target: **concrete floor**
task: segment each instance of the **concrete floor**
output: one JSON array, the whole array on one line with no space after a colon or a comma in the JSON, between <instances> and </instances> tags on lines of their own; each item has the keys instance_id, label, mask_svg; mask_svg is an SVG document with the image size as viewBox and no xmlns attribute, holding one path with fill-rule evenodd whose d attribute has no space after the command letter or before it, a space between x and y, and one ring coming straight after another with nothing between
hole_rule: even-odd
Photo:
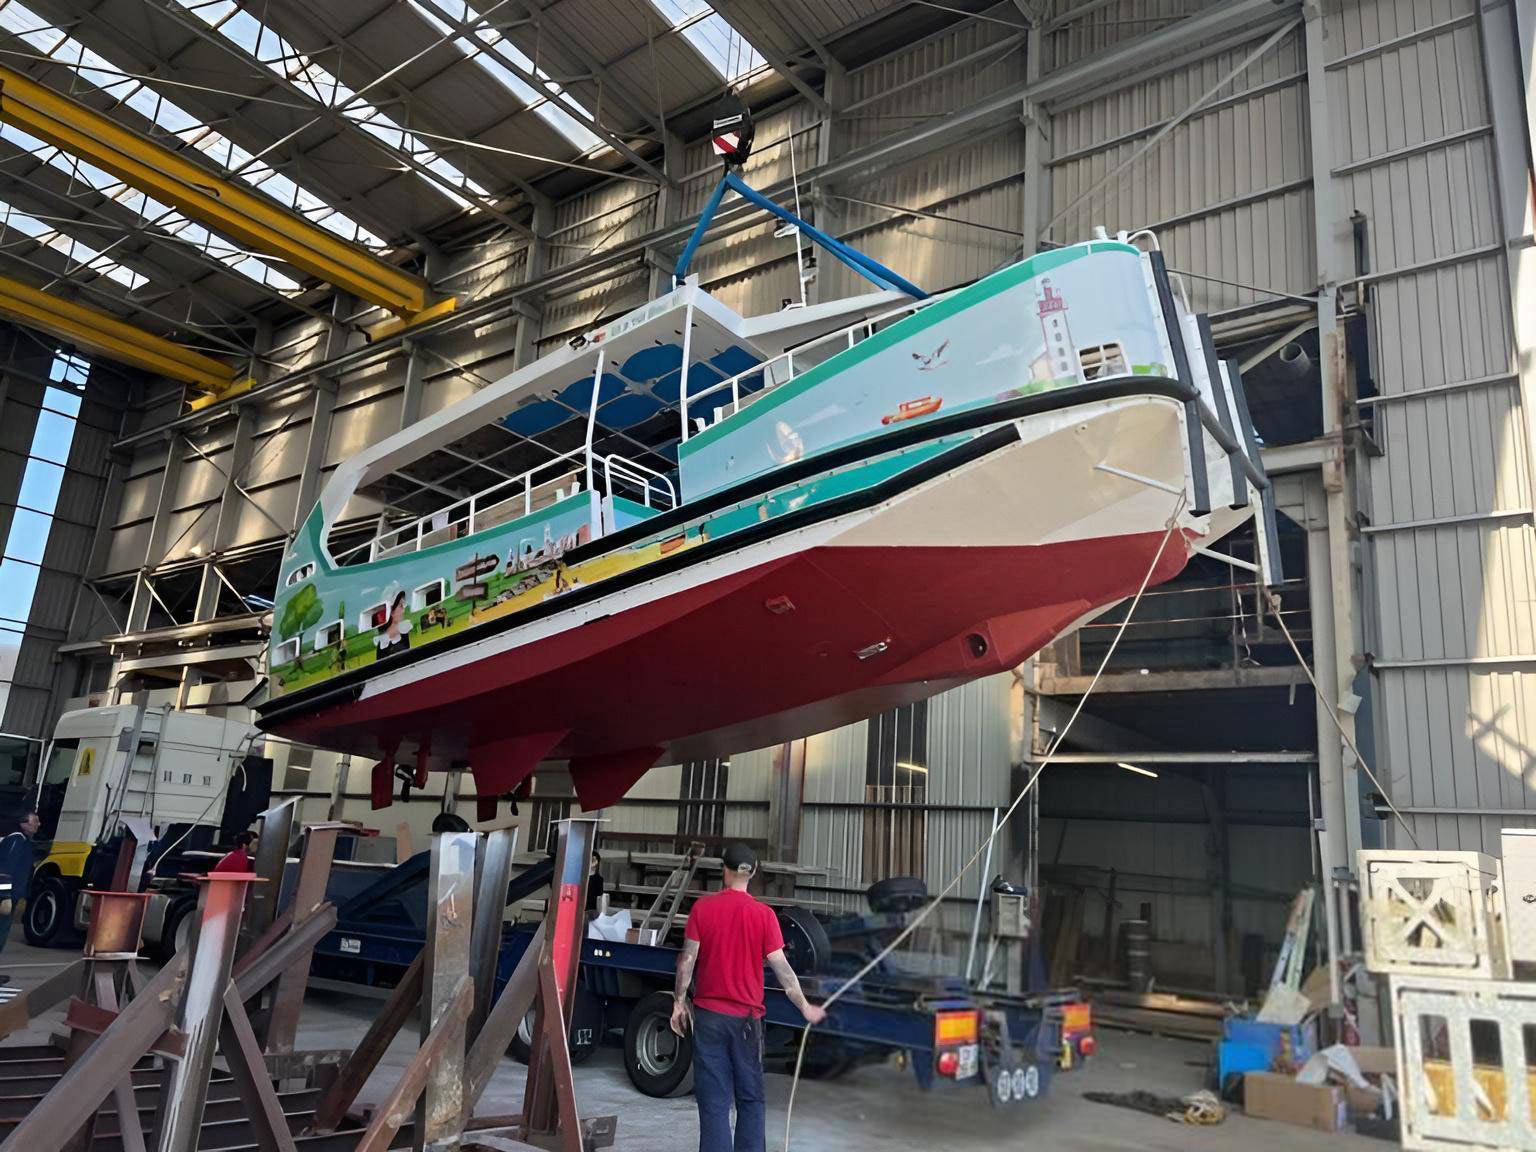
<instances>
[{"instance_id":1,"label":"concrete floor","mask_svg":"<svg viewBox=\"0 0 1536 1152\"><path fill-rule=\"evenodd\" d=\"M1145 1090L1168 1096L1185 1094L1202 1087L1206 1045L1129 1033L1102 1030L1098 1055L1084 1068L1056 1080L1044 1101L998 1111L987 1106L980 1090L919 1093L910 1072L891 1066L865 1067L832 1082L801 1082L797 1093L790 1147L796 1152L843 1152L848 1149L878 1148L886 1152L932 1152L936 1147L988 1152L1031 1147L1073 1152L1108 1152L1133 1149L1154 1152L1242 1152L1259 1147L1269 1152L1383 1152L1387 1144L1352 1135L1333 1135L1234 1114L1216 1128L1192 1128L1082 1099L1082 1092ZM580 1107L588 1115L617 1114L619 1152L678 1152L695 1146L697 1130L693 1099L655 1100L640 1095L629 1085L619 1050L609 1047L576 1071ZM317 989L308 996L298 1035L299 1048L348 1047L362 1036L379 1001ZM72 958L68 953L28 948L17 930L0 959L0 970L24 987L34 985ZM479 1107L481 1114L504 1114L520 1110L524 1068L509 1058L503 1061ZM407 1063L415 1045L414 1031L397 1039L361 1097L364 1102L381 1097ZM768 1076L768 1148L782 1151L789 1076ZM41 1042L58 1018L56 1013L9 1042Z\"/></svg>"}]
</instances>

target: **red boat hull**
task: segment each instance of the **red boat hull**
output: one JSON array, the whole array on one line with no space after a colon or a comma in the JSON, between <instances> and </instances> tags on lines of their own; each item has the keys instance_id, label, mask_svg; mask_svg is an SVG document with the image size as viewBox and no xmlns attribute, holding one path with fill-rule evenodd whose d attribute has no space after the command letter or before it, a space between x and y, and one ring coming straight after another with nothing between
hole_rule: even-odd
<instances>
[{"instance_id":1,"label":"red boat hull","mask_svg":"<svg viewBox=\"0 0 1536 1152\"><path fill-rule=\"evenodd\" d=\"M402 686L284 720L282 735L325 746L374 749L382 758L407 745L429 746L436 760L469 763L482 796L510 791L545 758L568 758L584 810L616 799L653 764L722 755L819 732L979 677L1013 668L1075 621L1135 592L1164 536L1160 531L1033 546L963 547L819 547L780 558L530 642L457 662L432 661L439 670ZM1176 533L1151 575L1152 584L1173 577L1187 562L1189 543Z\"/></svg>"}]
</instances>

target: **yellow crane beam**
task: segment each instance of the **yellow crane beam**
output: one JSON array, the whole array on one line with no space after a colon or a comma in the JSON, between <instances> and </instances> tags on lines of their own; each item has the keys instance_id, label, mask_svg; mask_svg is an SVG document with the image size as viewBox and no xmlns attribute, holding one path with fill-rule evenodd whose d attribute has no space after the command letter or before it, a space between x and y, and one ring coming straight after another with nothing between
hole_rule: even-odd
<instances>
[{"instance_id":1,"label":"yellow crane beam","mask_svg":"<svg viewBox=\"0 0 1536 1152\"><path fill-rule=\"evenodd\" d=\"M209 395L206 404L249 386L249 380L226 363L146 331L104 311L52 295L8 277L0 276L0 316L67 341L95 355L189 384Z\"/></svg>"},{"instance_id":2,"label":"yellow crane beam","mask_svg":"<svg viewBox=\"0 0 1536 1152\"><path fill-rule=\"evenodd\" d=\"M220 179L197 164L15 70L0 65L0 118L109 172L150 195L257 251L284 261L410 322L428 306L428 287L423 280L376 257L236 181Z\"/></svg>"}]
</instances>

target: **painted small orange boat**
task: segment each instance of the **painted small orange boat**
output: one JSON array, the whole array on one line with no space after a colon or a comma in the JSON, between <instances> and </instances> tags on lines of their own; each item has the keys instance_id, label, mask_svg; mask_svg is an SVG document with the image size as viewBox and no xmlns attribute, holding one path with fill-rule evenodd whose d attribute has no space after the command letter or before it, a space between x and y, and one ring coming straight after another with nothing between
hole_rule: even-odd
<instances>
[{"instance_id":1,"label":"painted small orange boat","mask_svg":"<svg viewBox=\"0 0 1536 1152\"><path fill-rule=\"evenodd\" d=\"M886 426L929 415L938 411L942 404L942 397L925 396L917 399L901 403L896 412L882 417L881 424Z\"/></svg>"}]
</instances>

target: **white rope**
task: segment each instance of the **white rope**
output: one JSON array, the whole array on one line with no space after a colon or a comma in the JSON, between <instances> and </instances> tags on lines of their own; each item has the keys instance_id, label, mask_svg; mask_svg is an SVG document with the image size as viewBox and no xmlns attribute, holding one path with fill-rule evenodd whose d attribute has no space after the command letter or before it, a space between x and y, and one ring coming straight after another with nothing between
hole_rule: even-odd
<instances>
[{"instance_id":1,"label":"white rope","mask_svg":"<svg viewBox=\"0 0 1536 1152\"><path fill-rule=\"evenodd\" d=\"M1342 725L1332 703L1322 691L1308 662L1304 659L1288 627L1282 618L1280 597L1272 591L1266 591L1265 595L1272 614L1278 623L1298 663L1307 677L1317 697L1343 740L1404 830L1415 848L1420 847L1413 829L1393 802L1389 794L1365 760L1352 738Z\"/></svg>"},{"instance_id":2,"label":"white rope","mask_svg":"<svg viewBox=\"0 0 1536 1152\"><path fill-rule=\"evenodd\" d=\"M1186 497L1182 492L1167 522L1165 532L1132 600L1089 684L1065 724L1057 734L1048 751L991 832L943 889L912 919L900 933L821 1004L823 1008L829 1007L860 981L917 930L959 884L968 871L980 860L989 845L1000 834L1061 746L1107 667L1162 557L1186 504ZM786 1112L784 1152L790 1152L790 1136L794 1102L811 1026L806 1026L802 1032Z\"/></svg>"}]
</instances>

